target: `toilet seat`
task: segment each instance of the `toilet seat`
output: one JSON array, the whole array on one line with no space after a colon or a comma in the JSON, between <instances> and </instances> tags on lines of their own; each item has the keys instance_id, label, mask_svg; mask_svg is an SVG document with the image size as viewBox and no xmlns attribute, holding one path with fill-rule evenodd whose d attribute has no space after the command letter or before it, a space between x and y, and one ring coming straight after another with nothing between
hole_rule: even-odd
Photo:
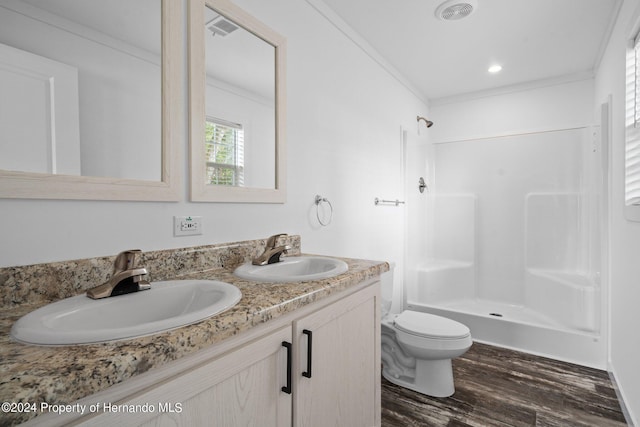
<instances>
[{"instance_id":1,"label":"toilet seat","mask_svg":"<svg viewBox=\"0 0 640 427\"><path fill-rule=\"evenodd\" d=\"M468 327L456 321L436 315L408 310L405 310L394 319L394 324L397 329L403 332L420 337L435 339L461 339L470 336L470 331Z\"/></svg>"}]
</instances>

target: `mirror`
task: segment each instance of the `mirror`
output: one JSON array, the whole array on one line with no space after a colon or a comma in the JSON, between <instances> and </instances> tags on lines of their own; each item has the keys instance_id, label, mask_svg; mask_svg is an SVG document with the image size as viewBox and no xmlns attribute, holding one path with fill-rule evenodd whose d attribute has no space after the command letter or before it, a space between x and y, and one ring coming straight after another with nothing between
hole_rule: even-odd
<instances>
[{"instance_id":1,"label":"mirror","mask_svg":"<svg viewBox=\"0 0 640 427\"><path fill-rule=\"evenodd\" d=\"M171 141L180 124L180 63L169 58L181 58L181 8L179 2L168 0L117 0L106 2L99 0L3 0L0 4L0 112L0 198L29 198L175 201L179 199L179 148Z\"/></svg>"},{"instance_id":2,"label":"mirror","mask_svg":"<svg viewBox=\"0 0 640 427\"><path fill-rule=\"evenodd\" d=\"M284 203L286 198L285 189L284 78L285 42L282 37L227 0L207 0L189 2L190 92L190 137L191 201Z\"/></svg>"}]
</instances>

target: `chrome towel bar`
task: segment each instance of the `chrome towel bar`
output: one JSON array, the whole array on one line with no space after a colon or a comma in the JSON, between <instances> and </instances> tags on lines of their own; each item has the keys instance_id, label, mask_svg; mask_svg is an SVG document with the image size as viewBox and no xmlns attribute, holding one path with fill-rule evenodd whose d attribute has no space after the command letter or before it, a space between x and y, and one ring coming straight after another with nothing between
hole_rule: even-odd
<instances>
[{"instance_id":1,"label":"chrome towel bar","mask_svg":"<svg viewBox=\"0 0 640 427\"><path fill-rule=\"evenodd\" d=\"M391 204L397 206L399 206L401 204L405 204L405 202L397 199L395 200L388 200L380 199L376 197L374 200L374 204L377 206L378 205L387 205Z\"/></svg>"}]
</instances>

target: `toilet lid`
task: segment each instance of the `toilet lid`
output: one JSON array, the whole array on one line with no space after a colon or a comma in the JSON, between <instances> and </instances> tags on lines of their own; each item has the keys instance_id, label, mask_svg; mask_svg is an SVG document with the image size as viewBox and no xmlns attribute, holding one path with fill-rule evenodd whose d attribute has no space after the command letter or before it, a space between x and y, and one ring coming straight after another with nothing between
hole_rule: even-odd
<instances>
[{"instance_id":1,"label":"toilet lid","mask_svg":"<svg viewBox=\"0 0 640 427\"><path fill-rule=\"evenodd\" d=\"M395 318L395 326L399 329L407 333L428 338L453 339L457 339L466 337L471 334L469 328L461 323L450 319L435 315L407 310L403 312Z\"/></svg>"}]
</instances>

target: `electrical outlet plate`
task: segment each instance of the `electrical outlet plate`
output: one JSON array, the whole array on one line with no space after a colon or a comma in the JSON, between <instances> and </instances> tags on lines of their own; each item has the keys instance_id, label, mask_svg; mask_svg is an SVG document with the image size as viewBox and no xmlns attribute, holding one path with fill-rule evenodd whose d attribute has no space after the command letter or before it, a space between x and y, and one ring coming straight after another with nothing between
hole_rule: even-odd
<instances>
[{"instance_id":1,"label":"electrical outlet plate","mask_svg":"<svg viewBox=\"0 0 640 427\"><path fill-rule=\"evenodd\" d=\"M198 235L202 234L202 216L174 216L174 236Z\"/></svg>"}]
</instances>

